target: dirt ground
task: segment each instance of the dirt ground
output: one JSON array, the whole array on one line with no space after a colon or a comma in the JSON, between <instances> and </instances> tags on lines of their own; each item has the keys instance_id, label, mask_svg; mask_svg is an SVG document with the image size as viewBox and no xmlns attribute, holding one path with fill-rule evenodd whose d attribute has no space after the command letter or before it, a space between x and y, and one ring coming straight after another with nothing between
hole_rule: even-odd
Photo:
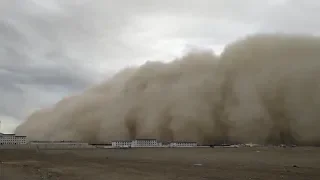
<instances>
[{"instance_id":1,"label":"dirt ground","mask_svg":"<svg viewBox=\"0 0 320 180\"><path fill-rule=\"evenodd\" d=\"M240 180L244 179L249 180L280 180L284 179L291 180L316 180L320 179L320 148L303 147L289 148L262 147L258 148L177 148L117 149L63 150L42 150L39 152L28 150L0 150L0 180L41 180L45 179L56 180L163 180L179 179L184 180Z\"/></svg>"}]
</instances>

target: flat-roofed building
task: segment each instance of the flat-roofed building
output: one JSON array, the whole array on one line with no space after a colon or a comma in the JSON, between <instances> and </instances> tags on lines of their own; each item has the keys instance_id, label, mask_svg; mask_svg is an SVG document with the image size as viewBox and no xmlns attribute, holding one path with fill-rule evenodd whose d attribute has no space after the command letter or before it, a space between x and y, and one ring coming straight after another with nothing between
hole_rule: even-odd
<instances>
[{"instance_id":1,"label":"flat-roofed building","mask_svg":"<svg viewBox=\"0 0 320 180\"><path fill-rule=\"evenodd\" d=\"M90 145L86 142L76 141L30 141L29 144L33 146L35 146L39 148L44 148L44 149L48 148L55 149L59 149L59 148L63 149L68 148L66 149L79 148L91 148L95 147Z\"/></svg>"},{"instance_id":2,"label":"flat-roofed building","mask_svg":"<svg viewBox=\"0 0 320 180\"><path fill-rule=\"evenodd\" d=\"M133 140L131 145L133 146L131 147L157 147L163 145L160 143L155 139L135 139L137 140Z\"/></svg>"},{"instance_id":3,"label":"flat-roofed building","mask_svg":"<svg viewBox=\"0 0 320 180\"><path fill-rule=\"evenodd\" d=\"M169 146L172 147L195 147L197 146L197 142L182 141L172 141L174 142L170 142Z\"/></svg>"},{"instance_id":4,"label":"flat-roofed building","mask_svg":"<svg viewBox=\"0 0 320 180\"><path fill-rule=\"evenodd\" d=\"M17 136L14 134L6 134L0 133L0 145L14 145L25 144L27 143L26 136Z\"/></svg>"},{"instance_id":5,"label":"flat-roofed building","mask_svg":"<svg viewBox=\"0 0 320 180\"><path fill-rule=\"evenodd\" d=\"M131 147L132 143L132 141L120 140L116 140L118 141L112 141L111 144L112 147Z\"/></svg>"}]
</instances>

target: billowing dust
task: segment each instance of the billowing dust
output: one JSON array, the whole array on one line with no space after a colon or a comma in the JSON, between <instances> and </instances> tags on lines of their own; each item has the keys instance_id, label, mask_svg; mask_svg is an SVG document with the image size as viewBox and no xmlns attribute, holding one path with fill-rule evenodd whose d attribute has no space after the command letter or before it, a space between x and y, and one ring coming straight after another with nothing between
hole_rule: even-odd
<instances>
[{"instance_id":1,"label":"billowing dust","mask_svg":"<svg viewBox=\"0 0 320 180\"><path fill-rule=\"evenodd\" d=\"M320 143L320 38L311 36L278 34L274 35L261 34L246 37L228 45L220 56L215 56L213 52L208 51L192 52L169 63L155 62L148 62L139 67L124 69L103 83L89 89L79 95L65 98L52 107L35 112L23 123L16 129L16 133L26 135L32 140L79 140L93 142L106 142L112 140L142 138L156 138L160 140L187 140L202 143L236 142L275 143L290 143L315 145Z\"/></svg>"}]
</instances>

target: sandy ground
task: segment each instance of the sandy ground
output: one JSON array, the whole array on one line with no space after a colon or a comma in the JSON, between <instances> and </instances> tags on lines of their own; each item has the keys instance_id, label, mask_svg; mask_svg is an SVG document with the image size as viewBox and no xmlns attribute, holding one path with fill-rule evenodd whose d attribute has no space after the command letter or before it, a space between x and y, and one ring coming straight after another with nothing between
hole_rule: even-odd
<instances>
[{"instance_id":1,"label":"sandy ground","mask_svg":"<svg viewBox=\"0 0 320 180\"><path fill-rule=\"evenodd\" d=\"M172 179L191 180L227 180L236 179L257 180L261 179L268 180L278 180L282 179L295 180L320 180L320 148L297 147L295 148L263 148L195 148L131 149L124 150L104 149L80 150L43 150L39 152L27 150L0 150L0 180L41 180L39 179L62 180L168 180Z\"/></svg>"}]
</instances>

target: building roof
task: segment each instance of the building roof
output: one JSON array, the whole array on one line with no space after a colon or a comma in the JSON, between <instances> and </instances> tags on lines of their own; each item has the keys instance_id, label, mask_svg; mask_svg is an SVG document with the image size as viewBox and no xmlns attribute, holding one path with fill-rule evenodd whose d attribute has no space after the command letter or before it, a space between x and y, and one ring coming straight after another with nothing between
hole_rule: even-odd
<instances>
[{"instance_id":1,"label":"building roof","mask_svg":"<svg viewBox=\"0 0 320 180\"><path fill-rule=\"evenodd\" d=\"M29 142L36 143L85 143L87 142L75 141L31 141Z\"/></svg>"},{"instance_id":2,"label":"building roof","mask_svg":"<svg viewBox=\"0 0 320 180\"><path fill-rule=\"evenodd\" d=\"M15 134L9 133L8 134L4 133L0 133L0 136L9 136L22 137L27 137L25 136L16 136Z\"/></svg>"},{"instance_id":3,"label":"building roof","mask_svg":"<svg viewBox=\"0 0 320 180\"><path fill-rule=\"evenodd\" d=\"M196 143L198 142L186 141L173 141L170 143Z\"/></svg>"},{"instance_id":4,"label":"building roof","mask_svg":"<svg viewBox=\"0 0 320 180\"><path fill-rule=\"evenodd\" d=\"M111 141L114 142L133 142L129 140L113 140L115 141Z\"/></svg>"},{"instance_id":5,"label":"building roof","mask_svg":"<svg viewBox=\"0 0 320 180\"><path fill-rule=\"evenodd\" d=\"M89 143L89 145L103 146L104 145L111 145L111 143Z\"/></svg>"},{"instance_id":6,"label":"building roof","mask_svg":"<svg viewBox=\"0 0 320 180\"><path fill-rule=\"evenodd\" d=\"M15 134L8 134L0 133L0 135L5 136L5 135L8 136L15 136Z\"/></svg>"},{"instance_id":7,"label":"building roof","mask_svg":"<svg viewBox=\"0 0 320 180\"><path fill-rule=\"evenodd\" d=\"M141 141L153 141L158 139L136 139L134 140Z\"/></svg>"}]
</instances>

